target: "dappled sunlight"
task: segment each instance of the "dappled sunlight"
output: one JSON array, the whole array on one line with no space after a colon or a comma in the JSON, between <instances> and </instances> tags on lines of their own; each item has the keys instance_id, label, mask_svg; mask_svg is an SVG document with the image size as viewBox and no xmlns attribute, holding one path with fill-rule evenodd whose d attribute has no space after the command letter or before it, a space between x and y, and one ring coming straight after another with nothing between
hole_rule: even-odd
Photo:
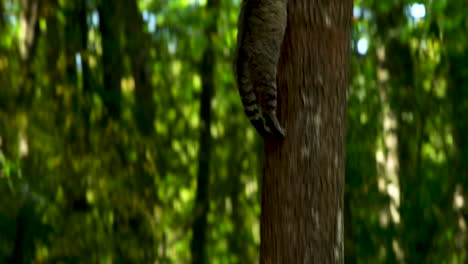
<instances>
[{"instance_id":1,"label":"dappled sunlight","mask_svg":"<svg viewBox=\"0 0 468 264\"><path fill-rule=\"evenodd\" d=\"M135 82L133 77L129 77L127 78L123 78L121 79L121 83L122 91L123 93L128 95L134 92L135 88Z\"/></svg>"},{"instance_id":2,"label":"dappled sunlight","mask_svg":"<svg viewBox=\"0 0 468 264\"><path fill-rule=\"evenodd\" d=\"M453 205L455 210L461 210L466 207L465 202L465 198L463 195L462 187L458 184L457 184L454 195L453 199L454 203ZM465 227L466 229L466 226Z\"/></svg>"},{"instance_id":3,"label":"dappled sunlight","mask_svg":"<svg viewBox=\"0 0 468 264\"><path fill-rule=\"evenodd\" d=\"M367 53L369 45L368 40L366 38L362 38L358 40L357 45L357 50L359 54L364 55Z\"/></svg>"},{"instance_id":4,"label":"dappled sunlight","mask_svg":"<svg viewBox=\"0 0 468 264\"><path fill-rule=\"evenodd\" d=\"M416 20L418 20L424 18L426 15L426 9L424 4L417 3L410 5L410 13L412 17Z\"/></svg>"}]
</instances>

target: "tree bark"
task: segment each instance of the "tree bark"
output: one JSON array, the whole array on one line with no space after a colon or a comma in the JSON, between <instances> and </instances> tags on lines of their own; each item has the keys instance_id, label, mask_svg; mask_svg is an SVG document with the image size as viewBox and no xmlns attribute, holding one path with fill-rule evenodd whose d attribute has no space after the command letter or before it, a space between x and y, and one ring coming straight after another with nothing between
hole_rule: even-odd
<instances>
[{"instance_id":1,"label":"tree bark","mask_svg":"<svg viewBox=\"0 0 468 264\"><path fill-rule=\"evenodd\" d=\"M202 61L200 65L202 84L202 90L200 104L200 118L201 122L200 127L199 152L198 154L199 160L197 175L197 186L194 216L195 218L192 227L192 239L190 244L191 254L191 260L193 264L202 264L206 263L206 240L207 216L209 209L209 204L208 189L210 178L210 164L211 143L212 141L210 129L211 123L211 102L215 85L215 47L214 42L216 38L217 30L217 14L219 6L219 0L209 0L206 7L209 23L206 25L205 34L209 41L207 46L203 54Z\"/></svg>"},{"instance_id":2,"label":"tree bark","mask_svg":"<svg viewBox=\"0 0 468 264\"><path fill-rule=\"evenodd\" d=\"M265 140L265 164L263 180L261 228L261 263L344 263L343 242L344 238L343 219L343 206L345 159L345 134L346 102L349 73L349 47L351 32L352 1L348 0L314 1L306 0L290 0L288 4L288 22L278 70L278 113L281 124L285 125L287 135L285 141Z\"/></svg>"}]
</instances>

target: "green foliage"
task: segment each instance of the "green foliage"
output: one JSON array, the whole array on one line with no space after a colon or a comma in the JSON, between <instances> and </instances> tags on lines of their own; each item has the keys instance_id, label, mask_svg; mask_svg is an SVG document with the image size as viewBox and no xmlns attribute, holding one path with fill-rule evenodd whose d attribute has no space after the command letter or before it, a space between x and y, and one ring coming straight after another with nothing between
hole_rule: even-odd
<instances>
[{"instance_id":1,"label":"green foliage","mask_svg":"<svg viewBox=\"0 0 468 264\"><path fill-rule=\"evenodd\" d=\"M259 255L259 230L262 148L260 139L245 118L232 75L232 66L239 1L221 0L216 17L207 12L207 1L186 0L176 1L137 0L138 12L132 14L130 1L116 0L109 29L102 29L98 7L106 1L90 0L69 1L41 0L36 21L26 10L34 1L0 0L0 194L0 263L189 263L192 227L195 216L200 127L204 125L200 117L200 99L204 85L202 63L203 55L213 41L215 95L212 101L210 177L206 252L210 263L255 263ZM358 0L353 24L348 111L345 211L346 263L462 263L467 261L468 184L467 133L468 94L466 5L459 1L423 1L427 15L419 20L411 17L412 1L386 1ZM370 46L364 55L357 52L358 40L366 38ZM216 19L217 33L207 36L206 29ZM36 37L26 41L24 30L32 30ZM27 46L29 58L24 58L21 46ZM120 115L109 111L116 105L120 106ZM392 164L396 164L396 175L391 174ZM140 16L145 23L137 24Z\"/></svg>"}]
</instances>

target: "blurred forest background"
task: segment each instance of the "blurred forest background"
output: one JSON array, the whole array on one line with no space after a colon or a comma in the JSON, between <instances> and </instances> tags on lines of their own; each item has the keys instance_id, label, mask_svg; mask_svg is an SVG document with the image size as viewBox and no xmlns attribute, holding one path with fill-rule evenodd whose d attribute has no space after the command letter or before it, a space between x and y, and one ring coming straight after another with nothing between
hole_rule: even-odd
<instances>
[{"instance_id":1,"label":"blurred forest background","mask_svg":"<svg viewBox=\"0 0 468 264\"><path fill-rule=\"evenodd\" d=\"M0 263L190 263L191 253L205 246L209 263L257 263L259 254L259 216L263 145L244 115L232 73L239 0L0 0ZM468 263L468 47L468 2L464 0L431 0L413 1L355 0L348 108L345 209L345 263ZM205 208L207 222L197 221L197 208ZM195 239L201 234L206 234L206 240Z\"/></svg>"}]
</instances>

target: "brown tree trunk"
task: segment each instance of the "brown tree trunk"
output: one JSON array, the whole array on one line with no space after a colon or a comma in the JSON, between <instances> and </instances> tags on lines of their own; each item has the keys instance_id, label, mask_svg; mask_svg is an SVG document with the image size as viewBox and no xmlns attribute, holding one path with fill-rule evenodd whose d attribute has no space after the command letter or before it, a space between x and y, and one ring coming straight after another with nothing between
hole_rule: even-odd
<instances>
[{"instance_id":1,"label":"brown tree trunk","mask_svg":"<svg viewBox=\"0 0 468 264\"><path fill-rule=\"evenodd\" d=\"M265 164L262 195L261 240L261 263L344 263L343 244L343 209L345 154L345 126L346 98L349 72L348 68L352 10L352 0L315 1L311 0L290 0L288 4L288 24L278 69L279 105L278 115L281 123L285 125L287 136L283 142L271 140L265 141Z\"/></svg>"}]
</instances>

